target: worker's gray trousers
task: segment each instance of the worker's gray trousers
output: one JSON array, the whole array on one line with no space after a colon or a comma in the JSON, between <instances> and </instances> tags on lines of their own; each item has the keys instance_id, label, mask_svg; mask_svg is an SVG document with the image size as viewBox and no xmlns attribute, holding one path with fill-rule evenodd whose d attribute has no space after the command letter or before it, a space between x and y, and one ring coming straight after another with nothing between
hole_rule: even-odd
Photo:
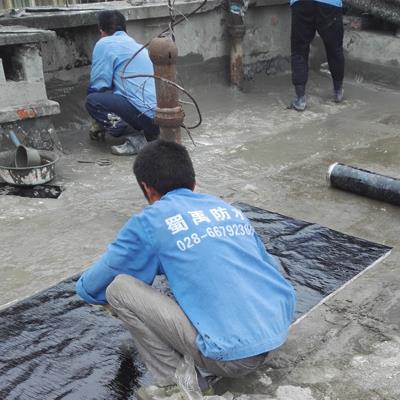
<instances>
[{"instance_id":1,"label":"worker's gray trousers","mask_svg":"<svg viewBox=\"0 0 400 400\"><path fill-rule=\"evenodd\" d=\"M198 350L196 344L197 332L180 307L174 300L141 281L128 275L118 275L108 287L106 293L107 300L113 310L124 323L132 334L138 352L158 385L163 386L175 383L174 378L176 368L184 354L190 355L193 359L196 366L216 376L237 377L245 375L253 371L265 361L266 355L264 354L244 359L226 362L209 359L203 356Z\"/></svg>"}]
</instances>

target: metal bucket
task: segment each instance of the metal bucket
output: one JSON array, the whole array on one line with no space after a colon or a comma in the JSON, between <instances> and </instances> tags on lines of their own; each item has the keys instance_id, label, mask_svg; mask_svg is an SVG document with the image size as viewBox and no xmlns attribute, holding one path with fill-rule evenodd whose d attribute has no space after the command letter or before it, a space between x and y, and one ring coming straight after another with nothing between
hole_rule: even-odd
<instances>
[{"instance_id":1,"label":"metal bucket","mask_svg":"<svg viewBox=\"0 0 400 400\"><path fill-rule=\"evenodd\" d=\"M6 151L0 153L0 177L7 183L19 186L32 186L46 183L55 178L55 165L59 158L55 153L47 151L39 151L41 158L41 165L35 166L33 167L19 168L15 166L15 151Z\"/></svg>"}]
</instances>

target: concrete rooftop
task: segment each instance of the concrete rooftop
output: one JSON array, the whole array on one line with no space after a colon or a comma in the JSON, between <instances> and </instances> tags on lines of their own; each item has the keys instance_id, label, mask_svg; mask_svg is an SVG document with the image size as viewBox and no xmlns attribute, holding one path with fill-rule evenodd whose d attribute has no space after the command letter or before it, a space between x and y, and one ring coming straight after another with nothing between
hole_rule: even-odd
<instances>
[{"instance_id":1,"label":"concrete rooftop","mask_svg":"<svg viewBox=\"0 0 400 400\"><path fill-rule=\"evenodd\" d=\"M219 389L222 394L227 390L242 393L252 393L250 399L305 400L396 400L400 398L400 306L399 275L400 213L398 207L329 188L324 178L330 163L341 162L400 178L399 139L400 118L398 112L400 92L348 77L345 87L346 101L340 105L332 103L330 82L327 76L314 72L309 83L309 108L304 114L286 109L292 94L289 75L261 76L248 84L245 92L241 93L211 80L191 89L201 108L204 122L193 134L196 148L186 136L184 141L191 153L197 173L197 190L219 195L229 202L241 201L266 209L323 225L349 234L394 247L391 255L383 262L369 270L294 326L289 340L271 359L269 366L249 379L222 382ZM89 121L83 109L85 84L71 87L53 82L51 91L61 103L62 114L55 119L65 153L59 164L56 183L66 188L58 200L30 199L11 196L0 196L1 258L0 304L5 304L32 294L84 269L101 254L130 215L144 206L145 201L132 176L132 157L121 158L109 155L110 139L103 143L91 142L87 134ZM113 165L82 164L77 160L95 160L107 157ZM188 121L193 117L189 111Z\"/></svg>"}]
</instances>

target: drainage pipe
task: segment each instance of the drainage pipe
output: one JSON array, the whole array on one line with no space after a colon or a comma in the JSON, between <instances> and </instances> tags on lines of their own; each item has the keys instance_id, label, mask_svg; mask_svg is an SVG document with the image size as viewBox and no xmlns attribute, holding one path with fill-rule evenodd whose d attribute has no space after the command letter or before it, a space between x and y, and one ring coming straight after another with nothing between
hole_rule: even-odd
<instances>
[{"instance_id":1,"label":"drainage pipe","mask_svg":"<svg viewBox=\"0 0 400 400\"><path fill-rule=\"evenodd\" d=\"M337 188L354 193L400 206L400 180L361 169L339 163L335 163L330 166L327 175L327 179L331 186Z\"/></svg>"},{"instance_id":2,"label":"drainage pipe","mask_svg":"<svg viewBox=\"0 0 400 400\"><path fill-rule=\"evenodd\" d=\"M400 0L392 0L388 1L380 0L345 0L346 4L362 12L368 13L375 17L388 21L397 25L400 25Z\"/></svg>"},{"instance_id":3,"label":"drainage pipe","mask_svg":"<svg viewBox=\"0 0 400 400\"><path fill-rule=\"evenodd\" d=\"M168 83L168 81L176 82L176 62L178 53L177 46L171 38L167 37L156 37L150 43L148 48L150 58L154 66L155 76L164 79L155 79L157 102L155 121L160 127L160 138L166 140L181 143L181 133L180 128L184 119L184 112L178 100L178 88Z\"/></svg>"},{"instance_id":4,"label":"drainage pipe","mask_svg":"<svg viewBox=\"0 0 400 400\"><path fill-rule=\"evenodd\" d=\"M241 88L244 75L243 68L243 40L246 29L243 19L244 5L241 0L229 0L229 17L228 32L231 38L230 63L230 76L231 84L240 88Z\"/></svg>"}]
</instances>

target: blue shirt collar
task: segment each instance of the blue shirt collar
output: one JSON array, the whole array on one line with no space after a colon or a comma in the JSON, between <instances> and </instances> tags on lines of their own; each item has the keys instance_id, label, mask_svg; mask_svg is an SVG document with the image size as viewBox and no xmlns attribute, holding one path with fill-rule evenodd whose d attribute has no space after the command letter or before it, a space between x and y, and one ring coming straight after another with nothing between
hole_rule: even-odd
<instances>
[{"instance_id":1,"label":"blue shirt collar","mask_svg":"<svg viewBox=\"0 0 400 400\"><path fill-rule=\"evenodd\" d=\"M171 195L171 194L188 193L193 193L193 191L189 189L185 188L179 188L172 190L168 192L160 198L162 199L167 196Z\"/></svg>"},{"instance_id":2,"label":"blue shirt collar","mask_svg":"<svg viewBox=\"0 0 400 400\"><path fill-rule=\"evenodd\" d=\"M117 31L111 36L118 36L127 35L127 33L123 31Z\"/></svg>"}]
</instances>

